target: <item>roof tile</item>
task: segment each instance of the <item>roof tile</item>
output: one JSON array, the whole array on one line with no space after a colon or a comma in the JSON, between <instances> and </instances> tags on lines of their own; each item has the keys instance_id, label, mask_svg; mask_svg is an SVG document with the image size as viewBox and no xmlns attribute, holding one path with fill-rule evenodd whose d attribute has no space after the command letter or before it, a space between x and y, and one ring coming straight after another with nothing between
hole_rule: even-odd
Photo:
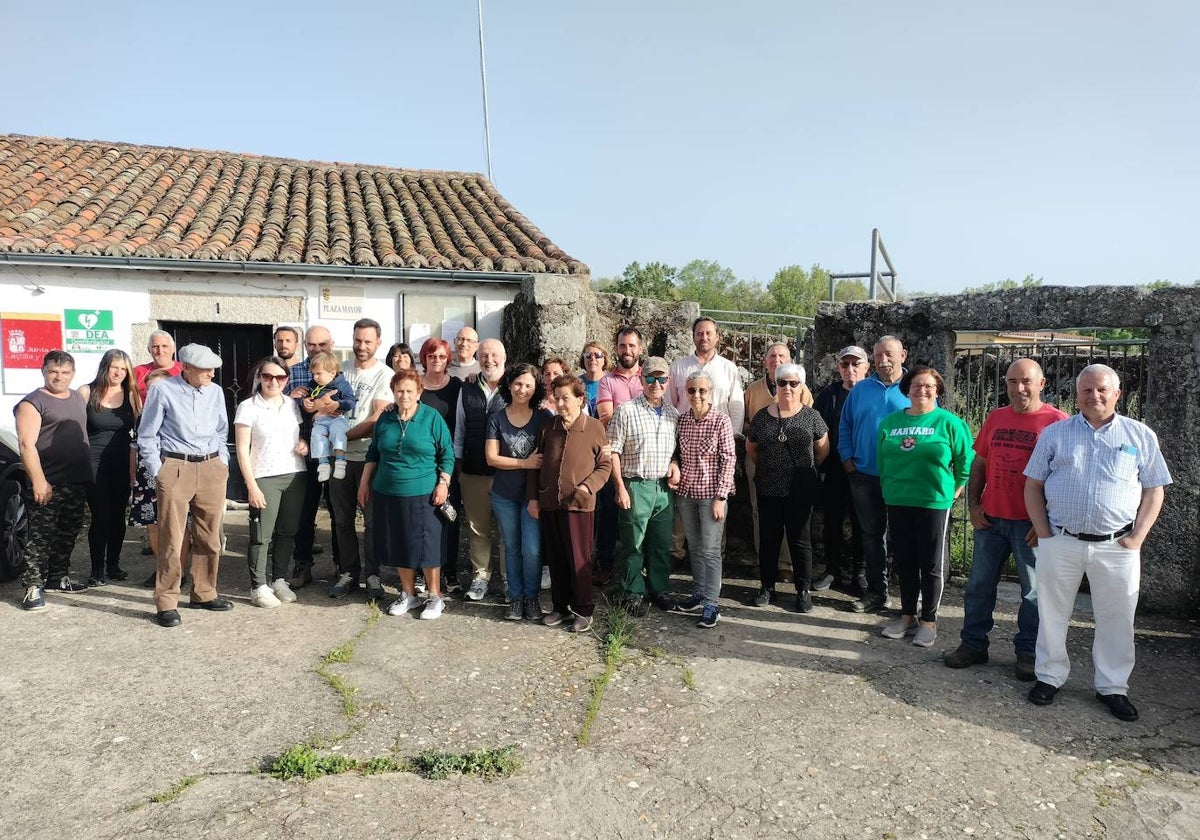
<instances>
[{"instance_id":1,"label":"roof tile","mask_svg":"<svg viewBox=\"0 0 1200 840\"><path fill-rule=\"evenodd\" d=\"M588 266L564 253L478 174L289 160L254 155L0 134L0 251L77 255L446 269L512 272L588 273Z\"/></svg>"}]
</instances>

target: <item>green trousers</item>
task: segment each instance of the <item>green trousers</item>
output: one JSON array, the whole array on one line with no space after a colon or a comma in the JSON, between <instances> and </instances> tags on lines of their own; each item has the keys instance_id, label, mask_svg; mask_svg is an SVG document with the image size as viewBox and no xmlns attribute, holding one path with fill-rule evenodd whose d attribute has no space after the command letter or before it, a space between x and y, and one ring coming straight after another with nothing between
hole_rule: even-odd
<instances>
[{"instance_id":1,"label":"green trousers","mask_svg":"<svg viewBox=\"0 0 1200 840\"><path fill-rule=\"evenodd\" d=\"M622 591L627 596L641 596L648 593L652 597L668 593L671 568L671 550L675 513L674 492L668 488L665 479L627 479L625 483L631 499L631 509L618 511L618 555L620 562Z\"/></svg>"},{"instance_id":2,"label":"green trousers","mask_svg":"<svg viewBox=\"0 0 1200 840\"><path fill-rule=\"evenodd\" d=\"M299 472L255 479L266 500L266 508L251 511L247 557L252 589L280 578L286 578L305 494L306 472Z\"/></svg>"}]
</instances>

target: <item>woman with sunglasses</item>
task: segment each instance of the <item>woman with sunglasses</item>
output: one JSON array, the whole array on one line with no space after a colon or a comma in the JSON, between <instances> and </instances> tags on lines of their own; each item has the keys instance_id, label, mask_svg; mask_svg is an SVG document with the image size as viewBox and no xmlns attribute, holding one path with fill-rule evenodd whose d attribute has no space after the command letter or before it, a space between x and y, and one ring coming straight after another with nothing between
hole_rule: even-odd
<instances>
[{"instance_id":1,"label":"woman with sunglasses","mask_svg":"<svg viewBox=\"0 0 1200 840\"><path fill-rule=\"evenodd\" d=\"M722 412L712 410L712 380L705 371L699 370L689 374L685 389L691 409L680 417L678 435L679 458L681 475L676 489L676 505L690 549L693 578L693 595L677 607L681 612L701 614L697 626L712 629L720 619L718 603L722 577L722 536L725 525L728 496L733 493L735 452L731 419Z\"/></svg>"},{"instance_id":2,"label":"woman with sunglasses","mask_svg":"<svg viewBox=\"0 0 1200 840\"><path fill-rule=\"evenodd\" d=\"M760 538L760 570L761 590L754 600L755 606L767 606L775 597L774 589L778 578L779 552L785 533L793 564L796 592L795 611L806 613L811 611L812 549L810 535L810 515L821 488L817 469L829 452L828 432L825 422L813 408L801 404L800 397L805 378L804 367L786 362L775 369L776 401L758 412L752 420L747 438L747 456L755 462Z\"/></svg>"},{"instance_id":3,"label":"woman with sunglasses","mask_svg":"<svg viewBox=\"0 0 1200 840\"><path fill-rule=\"evenodd\" d=\"M608 368L608 351L599 342L591 341L584 346L580 359L581 377L586 387L586 410L590 417L598 417L597 404L599 382L604 376Z\"/></svg>"},{"instance_id":4,"label":"woman with sunglasses","mask_svg":"<svg viewBox=\"0 0 1200 840\"><path fill-rule=\"evenodd\" d=\"M420 401L436 411L447 425L452 440L456 429L456 411L464 380L450 374L449 367L452 358L450 344L443 339L431 337L421 345L419 357L423 371ZM441 576L442 590L446 593L455 593L461 589L457 575L457 569L460 527L456 520L442 522ZM453 476L449 489L448 502L457 512L463 509L461 490L457 476ZM423 575L418 573L417 586L419 590L425 587Z\"/></svg>"},{"instance_id":5,"label":"woman with sunglasses","mask_svg":"<svg viewBox=\"0 0 1200 840\"><path fill-rule=\"evenodd\" d=\"M284 395L289 376L287 364L277 357L270 357L259 363L255 372L251 397L238 405L234 422L237 459L247 490L250 509L250 536L247 559L251 582L251 604L271 609L285 602L294 602L297 598L287 583L287 573L305 494L307 475L304 459L309 449L300 434L301 415L296 401Z\"/></svg>"}]
</instances>

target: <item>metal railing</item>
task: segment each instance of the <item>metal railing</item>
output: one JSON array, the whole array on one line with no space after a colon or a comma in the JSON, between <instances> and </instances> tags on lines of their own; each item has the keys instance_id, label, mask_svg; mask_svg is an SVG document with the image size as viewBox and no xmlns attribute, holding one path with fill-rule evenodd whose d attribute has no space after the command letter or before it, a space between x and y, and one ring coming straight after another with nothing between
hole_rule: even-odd
<instances>
[{"instance_id":1,"label":"metal railing","mask_svg":"<svg viewBox=\"0 0 1200 840\"><path fill-rule=\"evenodd\" d=\"M767 347L781 341L787 343L795 358L797 345L802 342L805 332L813 326L814 321L812 317L782 313L756 312L706 309L701 311L702 315L713 319L722 330L722 345L721 354L753 374L760 369Z\"/></svg>"},{"instance_id":2,"label":"metal railing","mask_svg":"<svg viewBox=\"0 0 1200 840\"><path fill-rule=\"evenodd\" d=\"M897 298L897 273L884 245L879 231L876 227L872 232L870 268L868 273L829 273L829 301L835 300L835 288L837 280L846 279L869 279L868 291L870 300L880 300L879 291L885 292L888 300L894 302ZM888 271L880 271L878 267L878 259L881 255Z\"/></svg>"}]
</instances>

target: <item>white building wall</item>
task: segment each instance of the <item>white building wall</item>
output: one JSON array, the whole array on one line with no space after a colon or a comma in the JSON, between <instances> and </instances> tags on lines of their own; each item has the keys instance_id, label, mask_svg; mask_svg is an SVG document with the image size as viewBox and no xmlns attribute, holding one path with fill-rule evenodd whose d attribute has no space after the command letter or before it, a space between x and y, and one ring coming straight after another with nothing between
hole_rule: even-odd
<instances>
[{"instance_id":1,"label":"white building wall","mask_svg":"<svg viewBox=\"0 0 1200 840\"><path fill-rule=\"evenodd\" d=\"M519 283L480 283L444 280L345 279L257 274L176 272L126 269L85 269L0 265L0 318L6 313L38 314L62 317L66 309L110 310L113 314L113 345L130 353L136 365L150 360L143 339L163 318L163 301L170 300L170 320L233 323L288 324L302 329L318 323L330 328L337 350L350 350L353 324L359 317L370 317L382 324L382 353L394 342L400 340L403 294L474 295L476 327L482 338L501 337L501 312L519 290ZM6 369L0 355L0 427L13 428L13 408L24 395L43 384L38 370ZM362 314L322 315L322 288L342 294L346 288L362 288ZM102 352L75 353L77 373L73 388L89 382L94 376Z\"/></svg>"}]
</instances>

